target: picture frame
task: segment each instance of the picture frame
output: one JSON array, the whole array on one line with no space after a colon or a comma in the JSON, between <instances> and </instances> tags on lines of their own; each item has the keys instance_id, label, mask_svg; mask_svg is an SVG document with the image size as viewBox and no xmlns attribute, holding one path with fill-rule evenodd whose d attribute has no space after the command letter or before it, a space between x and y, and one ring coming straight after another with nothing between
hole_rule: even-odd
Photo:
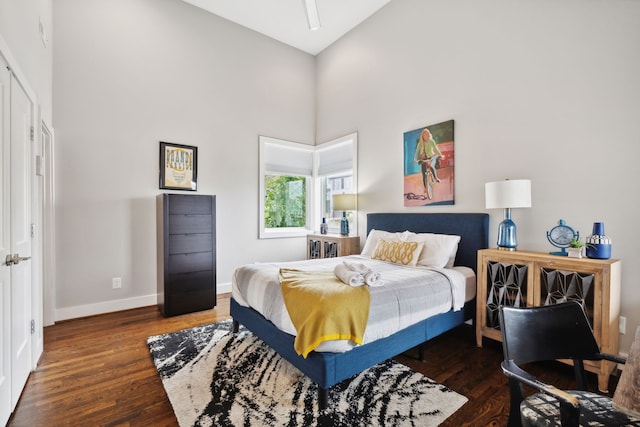
<instances>
[{"instance_id":1,"label":"picture frame","mask_svg":"<svg viewBox=\"0 0 640 427\"><path fill-rule=\"evenodd\" d=\"M197 162L198 150L196 146L191 146L160 141L159 150L159 188L173 190L197 191Z\"/></svg>"},{"instance_id":2,"label":"picture frame","mask_svg":"<svg viewBox=\"0 0 640 427\"><path fill-rule=\"evenodd\" d=\"M455 176L454 169L454 119L448 121L424 126L403 133L404 154L403 159L404 165L404 207L412 207L438 205L454 205L454 182Z\"/></svg>"}]
</instances>

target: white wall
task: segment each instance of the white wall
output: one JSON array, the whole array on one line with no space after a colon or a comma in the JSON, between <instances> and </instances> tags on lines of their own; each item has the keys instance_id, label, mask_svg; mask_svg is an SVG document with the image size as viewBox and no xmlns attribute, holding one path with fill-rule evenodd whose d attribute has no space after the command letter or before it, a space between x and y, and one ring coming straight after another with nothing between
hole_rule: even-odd
<instances>
[{"instance_id":1,"label":"white wall","mask_svg":"<svg viewBox=\"0 0 640 427\"><path fill-rule=\"evenodd\" d=\"M640 318L640 231L638 227L640 131L640 2L627 0L495 1L453 0L394 0L317 57L317 141L324 141L357 129L359 137L360 236L364 236L366 212L439 211L484 212L484 182L509 178L531 178L533 207L512 212L518 228L518 242L521 249L548 251L555 249L547 242L546 233L562 217L585 237L591 233L593 221L604 221L606 234L613 239L613 257L623 261L622 315L628 317L627 334L621 337L621 349L628 350ZM403 132L450 119L455 119L455 206L403 208ZM490 244L494 247L502 211L491 211Z\"/></svg>"},{"instance_id":2,"label":"white wall","mask_svg":"<svg viewBox=\"0 0 640 427\"><path fill-rule=\"evenodd\" d=\"M259 260L294 259L304 256L305 239L258 240L258 134L313 144L315 128L315 58L177 0L56 0L54 10L54 76L55 98L57 222L57 293L58 319L155 302L156 276L155 196L161 192L158 188L159 140L198 146L198 193L217 195L217 283L229 285L234 267ZM111 277L122 277L122 290L111 289Z\"/></svg>"},{"instance_id":3,"label":"white wall","mask_svg":"<svg viewBox=\"0 0 640 427\"><path fill-rule=\"evenodd\" d=\"M24 1L0 0L0 35L8 46L19 68L21 73L37 96L37 102L43 118L49 125L52 121L52 42L51 38L52 26L52 0L30 0ZM46 46L40 37L39 26L42 22L47 41Z\"/></svg>"},{"instance_id":4,"label":"white wall","mask_svg":"<svg viewBox=\"0 0 640 427\"><path fill-rule=\"evenodd\" d=\"M218 282L229 283L234 267L246 262L303 257L304 239L257 240L258 134L308 143L323 142L357 130L359 135L360 235L364 234L366 211L484 211L484 182L508 177L533 179L533 208L514 211L521 248L549 251L545 233L562 218L588 236L594 221L603 221L614 243L613 256L623 260L622 314L628 318L627 335L622 337L622 348L629 348L633 331L640 322L640 289L634 280L640 269L636 262L640 249L634 211L640 204L637 188L640 136L640 3L631 0L489 1L456 0L423 2L395 0L315 58L176 0L55 0L54 48L55 126L57 134L57 298L60 311L155 293L155 245L153 197L160 192L157 187L158 140L199 146L199 192L218 195ZM449 119L456 120L456 183L454 207L402 208L402 132ZM492 244L502 212L491 212ZM123 290L111 290L113 276L123 277Z\"/></svg>"},{"instance_id":5,"label":"white wall","mask_svg":"<svg viewBox=\"0 0 640 427\"><path fill-rule=\"evenodd\" d=\"M16 78L34 104L33 124L35 129L36 141L33 148L33 155L43 155L40 144L37 144L41 120L51 127L52 119L52 45L51 40L52 0L36 0L22 1L0 0L0 53L6 60ZM31 219L37 231L32 242L32 264L31 297L32 305L31 318L36 326L32 342L31 356L34 367L43 349L43 323L47 321L42 309L44 261L42 255L43 236L41 232L43 224L42 212L44 208L41 196L42 187L46 182L46 178L40 179L32 176L32 203L33 209ZM45 35L44 41L40 34L40 25Z\"/></svg>"}]
</instances>

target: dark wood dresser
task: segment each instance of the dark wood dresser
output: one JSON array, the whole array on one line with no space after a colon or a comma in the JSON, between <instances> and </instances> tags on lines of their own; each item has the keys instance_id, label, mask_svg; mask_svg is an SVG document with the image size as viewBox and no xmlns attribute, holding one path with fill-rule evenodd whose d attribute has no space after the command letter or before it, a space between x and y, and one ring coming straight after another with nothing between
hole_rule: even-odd
<instances>
[{"instance_id":1,"label":"dark wood dresser","mask_svg":"<svg viewBox=\"0 0 640 427\"><path fill-rule=\"evenodd\" d=\"M157 196L157 255L158 281L157 285L158 305L163 315L168 317L213 308L216 304L216 240L215 213L216 199L213 195L171 194L164 193Z\"/></svg>"}]
</instances>

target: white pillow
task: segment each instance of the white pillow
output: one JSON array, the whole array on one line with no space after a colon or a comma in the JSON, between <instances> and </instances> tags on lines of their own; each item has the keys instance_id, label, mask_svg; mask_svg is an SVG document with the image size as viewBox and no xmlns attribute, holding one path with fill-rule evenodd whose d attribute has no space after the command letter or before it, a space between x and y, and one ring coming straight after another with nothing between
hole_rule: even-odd
<instances>
[{"instance_id":1,"label":"white pillow","mask_svg":"<svg viewBox=\"0 0 640 427\"><path fill-rule=\"evenodd\" d=\"M449 268L453 267L453 265L461 236L452 235L427 233L412 233L408 236L407 241L424 242L425 246L417 263L419 265L430 267Z\"/></svg>"},{"instance_id":2,"label":"white pillow","mask_svg":"<svg viewBox=\"0 0 640 427\"><path fill-rule=\"evenodd\" d=\"M389 241L406 241L410 233L407 231L401 233L397 233L373 229L371 229L365 243L360 255L366 256L371 258L374 253L379 240L382 239Z\"/></svg>"}]
</instances>

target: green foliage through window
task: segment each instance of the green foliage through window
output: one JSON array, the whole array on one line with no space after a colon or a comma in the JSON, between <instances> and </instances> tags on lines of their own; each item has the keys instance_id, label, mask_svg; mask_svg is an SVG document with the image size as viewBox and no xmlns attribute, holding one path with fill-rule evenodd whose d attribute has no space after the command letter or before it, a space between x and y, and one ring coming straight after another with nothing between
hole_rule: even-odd
<instances>
[{"instance_id":1,"label":"green foliage through window","mask_svg":"<svg viewBox=\"0 0 640 427\"><path fill-rule=\"evenodd\" d=\"M265 228L302 227L306 227L306 178L302 176L278 175L266 175L265 176Z\"/></svg>"}]
</instances>

